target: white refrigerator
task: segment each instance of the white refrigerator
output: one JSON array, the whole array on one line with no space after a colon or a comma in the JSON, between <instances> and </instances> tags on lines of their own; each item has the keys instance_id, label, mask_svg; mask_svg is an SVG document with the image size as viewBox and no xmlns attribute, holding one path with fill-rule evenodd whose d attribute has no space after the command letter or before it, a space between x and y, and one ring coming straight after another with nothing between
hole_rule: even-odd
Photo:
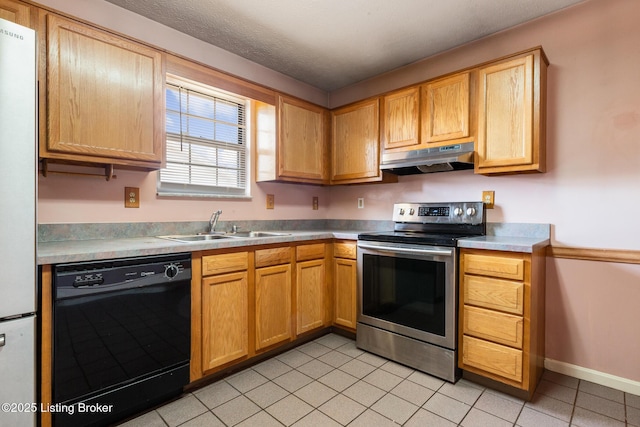
<instances>
[{"instance_id":1,"label":"white refrigerator","mask_svg":"<svg viewBox=\"0 0 640 427\"><path fill-rule=\"evenodd\" d=\"M0 406L0 426L35 426L39 406L36 395L36 249L37 121L36 35L34 31L0 18L0 260L2 267L0 275Z\"/></svg>"}]
</instances>

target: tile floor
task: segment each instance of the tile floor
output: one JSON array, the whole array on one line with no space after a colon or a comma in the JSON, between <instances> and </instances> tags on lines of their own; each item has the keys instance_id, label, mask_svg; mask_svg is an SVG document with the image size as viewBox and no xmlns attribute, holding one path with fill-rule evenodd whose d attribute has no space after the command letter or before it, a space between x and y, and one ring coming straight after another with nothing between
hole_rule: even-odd
<instances>
[{"instance_id":1,"label":"tile floor","mask_svg":"<svg viewBox=\"0 0 640 427\"><path fill-rule=\"evenodd\" d=\"M334 334L329 334L207 386L187 394L174 401L122 424L123 427L261 426L362 426L369 427L403 425L408 426L520 426L524 427L557 426L640 426L640 397L578 379L546 371L531 402L526 402L461 379L455 385L357 349L353 340Z\"/></svg>"}]
</instances>

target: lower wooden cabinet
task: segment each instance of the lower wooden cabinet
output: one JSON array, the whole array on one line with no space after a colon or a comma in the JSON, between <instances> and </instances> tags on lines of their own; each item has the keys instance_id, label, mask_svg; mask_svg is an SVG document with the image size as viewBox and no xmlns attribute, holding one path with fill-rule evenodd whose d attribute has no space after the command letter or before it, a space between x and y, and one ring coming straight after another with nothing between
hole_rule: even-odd
<instances>
[{"instance_id":1,"label":"lower wooden cabinet","mask_svg":"<svg viewBox=\"0 0 640 427\"><path fill-rule=\"evenodd\" d=\"M333 263L334 273L334 324L355 331L357 320L357 277L356 254L356 242L343 243L334 243L334 259Z\"/></svg>"},{"instance_id":2,"label":"lower wooden cabinet","mask_svg":"<svg viewBox=\"0 0 640 427\"><path fill-rule=\"evenodd\" d=\"M291 303L292 282L291 277L291 247L257 250L255 254L256 266L266 265L255 270L255 337L256 351L264 349L278 343L290 340L292 336L291 317L292 310Z\"/></svg>"},{"instance_id":3,"label":"lower wooden cabinet","mask_svg":"<svg viewBox=\"0 0 640 427\"><path fill-rule=\"evenodd\" d=\"M464 370L510 386L523 392L528 398L532 396L543 370L544 352L544 287L545 257L543 249L530 253L524 253L462 249L460 256L460 283L459 338L460 348L458 366Z\"/></svg>"},{"instance_id":4,"label":"lower wooden cabinet","mask_svg":"<svg viewBox=\"0 0 640 427\"><path fill-rule=\"evenodd\" d=\"M298 335L321 327L325 325L325 315L326 311L325 302L328 296L327 289L325 253L325 243L300 246L296 247L296 334Z\"/></svg>"},{"instance_id":5,"label":"lower wooden cabinet","mask_svg":"<svg viewBox=\"0 0 640 427\"><path fill-rule=\"evenodd\" d=\"M191 381L230 369L237 364L274 350L304 335L309 335L333 324L354 331L356 323L356 242L339 242L334 245L328 240L300 244L266 245L245 248L223 249L192 253L192 336ZM333 271L329 266L334 258Z\"/></svg>"},{"instance_id":6,"label":"lower wooden cabinet","mask_svg":"<svg viewBox=\"0 0 640 427\"><path fill-rule=\"evenodd\" d=\"M291 338L291 265L287 264L278 266L256 269L256 349L260 350Z\"/></svg>"},{"instance_id":7,"label":"lower wooden cabinet","mask_svg":"<svg viewBox=\"0 0 640 427\"><path fill-rule=\"evenodd\" d=\"M249 352L248 326L249 288L248 276L249 256L248 252L207 255L202 257L202 279L200 289L201 304L199 308L201 313L201 372L209 371L225 364L248 356Z\"/></svg>"},{"instance_id":8,"label":"lower wooden cabinet","mask_svg":"<svg viewBox=\"0 0 640 427\"><path fill-rule=\"evenodd\" d=\"M208 370L248 355L248 282L247 271L210 277L203 279L202 286L203 360L203 370Z\"/></svg>"}]
</instances>

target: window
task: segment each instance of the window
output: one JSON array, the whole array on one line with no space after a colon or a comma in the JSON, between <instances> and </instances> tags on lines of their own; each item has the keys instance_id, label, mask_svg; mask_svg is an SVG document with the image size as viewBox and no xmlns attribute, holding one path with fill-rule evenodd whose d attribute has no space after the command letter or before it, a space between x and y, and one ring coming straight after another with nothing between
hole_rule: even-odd
<instances>
[{"instance_id":1,"label":"window","mask_svg":"<svg viewBox=\"0 0 640 427\"><path fill-rule=\"evenodd\" d=\"M168 77L166 88L166 167L158 173L158 195L216 197L242 197L249 196L248 174L247 101L205 86Z\"/></svg>"}]
</instances>

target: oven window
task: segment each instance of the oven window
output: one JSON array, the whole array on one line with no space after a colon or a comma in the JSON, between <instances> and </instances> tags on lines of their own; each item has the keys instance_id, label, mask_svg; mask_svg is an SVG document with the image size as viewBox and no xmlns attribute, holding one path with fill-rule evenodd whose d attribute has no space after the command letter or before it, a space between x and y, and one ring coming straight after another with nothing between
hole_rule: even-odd
<instances>
[{"instance_id":1,"label":"oven window","mask_svg":"<svg viewBox=\"0 0 640 427\"><path fill-rule=\"evenodd\" d=\"M445 336L445 263L416 259L364 254L363 258L362 283L362 311L364 315L438 335Z\"/></svg>"}]
</instances>

